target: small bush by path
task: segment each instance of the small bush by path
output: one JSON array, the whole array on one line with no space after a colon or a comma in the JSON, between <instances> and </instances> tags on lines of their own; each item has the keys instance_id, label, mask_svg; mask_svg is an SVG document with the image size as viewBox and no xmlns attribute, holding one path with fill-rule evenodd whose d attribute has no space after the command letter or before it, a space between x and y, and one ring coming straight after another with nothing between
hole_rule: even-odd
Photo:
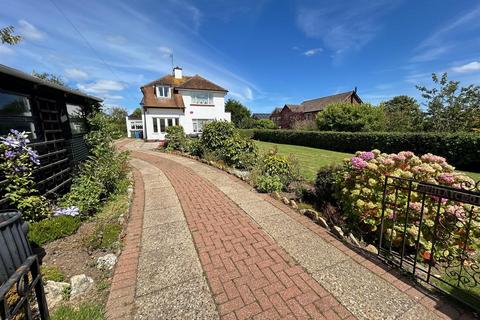
<instances>
[{"instance_id":1,"label":"small bush by path","mask_svg":"<svg viewBox=\"0 0 480 320\"><path fill-rule=\"evenodd\" d=\"M31 242L39 246L41 246L47 243L73 234L77 231L81 224L81 220L77 217L65 216L59 216L46 219L38 222L30 223L28 237Z\"/></svg>"}]
</instances>

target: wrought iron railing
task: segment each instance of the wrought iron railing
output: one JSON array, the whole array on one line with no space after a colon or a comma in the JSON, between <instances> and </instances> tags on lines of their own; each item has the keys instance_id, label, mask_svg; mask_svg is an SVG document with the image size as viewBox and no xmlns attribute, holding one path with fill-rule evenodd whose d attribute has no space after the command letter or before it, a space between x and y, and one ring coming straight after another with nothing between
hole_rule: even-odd
<instances>
[{"instance_id":1,"label":"wrought iron railing","mask_svg":"<svg viewBox=\"0 0 480 320\"><path fill-rule=\"evenodd\" d=\"M458 188L436 185L396 177L386 176L384 185L383 200L378 242L379 257L409 273L417 280L428 284L475 308L480 310L480 193L477 185L463 185Z\"/></svg>"}]
</instances>

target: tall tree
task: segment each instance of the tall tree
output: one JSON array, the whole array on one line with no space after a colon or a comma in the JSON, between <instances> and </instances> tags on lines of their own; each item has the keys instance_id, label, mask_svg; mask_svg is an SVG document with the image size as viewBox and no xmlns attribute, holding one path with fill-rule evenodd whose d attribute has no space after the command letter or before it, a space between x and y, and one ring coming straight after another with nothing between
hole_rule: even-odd
<instances>
[{"instance_id":1,"label":"tall tree","mask_svg":"<svg viewBox=\"0 0 480 320\"><path fill-rule=\"evenodd\" d=\"M32 75L36 77L53 83L58 85L65 86L66 86L66 84L64 80L61 76L46 72L42 72L40 73L33 70L32 73Z\"/></svg>"},{"instance_id":2,"label":"tall tree","mask_svg":"<svg viewBox=\"0 0 480 320\"><path fill-rule=\"evenodd\" d=\"M386 124L389 131L412 132L423 130L423 114L418 103L414 98L404 95L400 96L397 96L383 103L382 106L384 109L386 117Z\"/></svg>"},{"instance_id":3,"label":"tall tree","mask_svg":"<svg viewBox=\"0 0 480 320\"><path fill-rule=\"evenodd\" d=\"M356 105L348 103L336 103L328 106L322 111L317 114L317 124L320 130L333 131L345 131L349 132L366 131L384 131L386 127L385 122L385 114L383 108L374 106L370 104L364 104Z\"/></svg>"},{"instance_id":4,"label":"tall tree","mask_svg":"<svg viewBox=\"0 0 480 320\"><path fill-rule=\"evenodd\" d=\"M225 104L225 111L231 113L231 119L232 121L235 125L237 127L246 119L244 118L249 118L251 117L251 113L249 109L240 102L234 99L228 99Z\"/></svg>"},{"instance_id":5,"label":"tall tree","mask_svg":"<svg viewBox=\"0 0 480 320\"><path fill-rule=\"evenodd\" d=\"M142 117L142 109L140 107L136 108L132 113L132 116L137 117Z\"/></svg>"},{"instance_id":6,"label":"tall tree","mask_svg":"<svg viewBox=\"0 0 480 320\"><path fill-rule=\"evenodd\" d=\"M422 96L425 100L425 104L427 108L427 119L428 129L434 131L444 131L448 132L459 131L471 131L477 129L480 123L480 86L470 85L466 87L460 87L460 82L448 80L448 75L444 72L440 77L433 72L432 77L434 85L431 89L424 86L417 86L417 89L421 92Z\"/></svg>"},{"instance_id":7,"label":"tall tree","mask_svg":"<svg viewBox=\"0 0 480 320\"><path fill-rule=\"evenodd\" d=\"M14 27L12 26L6 26L8 27L1 28L0 31L0 39L2 44L14 45L19 43L22 39L23 38L19 35L15 35L14 32Z\"/></svg>"},{"instance_id":8,"label":"tall tree","mask_svg":"<svg viewBox=\"0 0 480 320\"><path fill-rule=\"evenodd\" d=\"M124 108L119 106L117 107L112 107L108 110L108 114L112 120L112 121L115 125L118 137L123 136L125 136L127 132L125 131L127 130L126 125L126 118L128 114L127 110Z\"/></svg>"}]
</instances>

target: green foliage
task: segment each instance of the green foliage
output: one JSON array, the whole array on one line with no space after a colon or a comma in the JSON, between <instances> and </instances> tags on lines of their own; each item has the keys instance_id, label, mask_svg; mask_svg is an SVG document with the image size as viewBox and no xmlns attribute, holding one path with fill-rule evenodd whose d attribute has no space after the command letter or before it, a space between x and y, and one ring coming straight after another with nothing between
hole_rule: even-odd
<instances>
[{"instance_id":1,"label":"green foliage","mask_svg":"<svg viewBox=\"0 0 480 320\"><path fill-rule=\"evenodd\" d=\"M263 176L278 177L283 187L288 187L290 183L291 183L299 179L299 171L298 164L295 159L291 156L283 156L278 154L277 148L273 148L263 155L260 158L254 171L254 176Z\"/></svg>"},{"instance_id":2,"label":"green foliage","mask_svg":"<svg viewBox=\"0 0 480 320\"><path fill-rule=\"evenodd\" d=\"M255 130L253 138L257 140L311 147L342 152L353 153L358 149L362 150L381 149L385 152L391 153L406 150L410 150L418 154L433 153L447 158L450 163L463 169L477 171L480 166L480 134L468 133L451 133L447 134L433 133L398 133L376 132L369 133L351 132L313 132L286 130Z\"/></svg>"},{"instance_id":3,"label":"green foliage","mask_svg":"<svg viewBox=\"0 0 480 320\"><path fill-rule=\"evenodd\" d=\"M338 103L327 106L322 112L317 115L317 125L320 130L343 131L351 132L364 131L362 132L377 131L381 131L385 129L385 115L383 109L380 107L376 107L369 104L363 104Z\"/></svg>"},{"instance_id":4,"label":"green foliage","mask_svg":"<svg viewBox=\"0 0 480 320\"><path fill-rule=\"evenodd\" d=\"M65 80L60 75L56 75L51 73L45 72L36 72L34 69L32 72L32 75L43 80L45 80L61 86L66 86Z\"/></svg>"},{"instance_id":5,"label":"green foliage","mask_svg":"<svg viewBox=\"0 0 480 320\"><path fill-rule=\"evenodd\" d=\"M335 183L338 174L342 168L337 165L332 165L320 168L317 174L315 182L315 194L317 203L322 206L328 203L336 204L336 201L333 195L335 191Z\"/></svg>"},{"instance_id":6,"label":"green foliage","mask_svg":"<svg viewBox=\"0 0 480 320\"><path fill-rule=\"evenodd\" d=\"M186 144L187 148L187 152L194 156L198 157L202 157L204 153L204 151L202 143L200 139L196 138L188 138Z\"/></svg>"},{"instance_id":7,"label":"green foliage","mask_svg":"<svg viewBox=\"0 0 480 320\"><path fill-rule=\"evenodd\" d=\"M187 143L186 138L183 127L181 126L168 126L166 129L166 133L165 137L168 143L167 146L167 150L172 150L185 151L187 148Z\"/></svg>"},{"instance_id":8,"label":"green foliage","mask_svg":"<svg viewBox=\"0 0 480 320\"><path fill-rule=\"evenodd\" d=\"M8 27L1 28L0 31L0 39L2 44L14 45L19 43L22 39L23 38L19 35L15 35L14 32L14 27L12 26L6 26Z\"/></svg>"},{"instance_id":9,"label":"green foliage","mask_svg":"<svg viewBox=\"0 0 480 320\"><path fill-rule=\"evenodd\" d=\"M140 117L138 118L142 117L142 109L139 107L137 107L132 113L131 115L135 117Z\"/></svg>"},{"instance_id":10,"label":"green foliage","mask_svg":"<svg viewBox=\"0 0 480 320\"><path fill-rule=\"evenodd\" d=\"M76 307L69 305L61 305L53 312L51 316L51 320L101 320L105 319L103 308L101 304L94 303L90 302L85 302Z\"/></svg>"},{"instance_id":11,"label":"green foliage","mask_svg":"<svg viewBox=\"0 0 480 320\"><path fill-rule=\"evenodd\" d=\"M226 140L224 146L221 150L220 154L222 159L227 165L232 166L236 168L243 169L248 169L254 166L256 162L257 158L257 148L255 144L251 139L247 139L242 137L236 132L232 137Z\"/></svg>"},{"instance_id":12,"label":"green foliage","mask_svg":"<svg viewBox=\"0 0 480 320\"><path fill-rule=\"evenodd\" d=\"M255 129L237 129L238 134L243 137L246 138L252 138L254 133Z\"/></svg>"},{"instance_id":13,"label":"green foliage","mask_svg":"<svg viewBox=\"0 0 480 320\"><path fill-rule=\"evenodd\" d=\"M256 120L254 127L254 128L263 129L276 129L277 127L275 123L271 120L267 119L258 119L260 120Z\"/></svg>"},{"instance_id":14,"label":"green foliage","mask_svg":"<svg viewBox=\"0 0 480 320\"><path fill-rule=\"evenodd\" d=\"M92 130L86 136L86 140L90 148L91 157L81 165L78 174L74 177L70 192L63 196L59 201L59 205L63 207L75 206L79 208L81 214L86 215L92 214L99 210L103 201L113 194L119 191L120 188L125 186L120 182L125 182L128 171L127 162L128 154L124 152L118 153L114 150L113 139L115 132L115 125L109 117L101 113L97 113L88 118Z\"/></svg>"},{"instance_id":15,"label":"green foliage","mask_svg":"<svg viewBox=\"0 0 480 320\"><path fill-rule=\"evenodd\" d=\"M302 121L297 121L293 123L292 128L294 130L313 131L318 130L318 127L316 122L311 120L300 120Z\"/></svg>"},{"instance_id":16,"label":"green foliage","mask_svg":"<svg viewBox=\"0 0 480 320\"><path fill-rule=\"evenodd\" d=\"M423 118L424 116L420 108L420 106L414 98L405 95L401 96L397 96L383 103L382 106L385 112L386 120L386 124L389 131L402 132L417 132L423 130Z\"/></svg>"},{"instance_id":17,"label":"green foliage","mask_svg":"<svg viewBox=\"0 0 480 320\"><path fill-rule=\"evenodd\" d=\"M234 124L234 125L238 127L242 121L246 118L250 118L251 114L250 110L246 107L240 102L234 99L228 99L225 104L225 111L231 113L231 119Z\"/></svg>"},{"instance_id":18,"label":"green foliage","mask_svg":"<svg viewBox=\"0 0 480 320\"><path fill-rule=\"evenodd\" d=\"M66 277L65 275L58 267L54 266L50 266L42 265L41 268L42 279L44 282L49 281L62 282L64 281Z\"/></svg>"},{"instance_id":19,"label":"green foliage","mask_svg":"<svg viewBox=\"0 0 480 320\"><path fill-rule=\"evenodd\" d=\"M201 138L201 141L205 150L213 151L223 148L227 140L233 137L235 132L235 128L233 124L229 122L225 121L213 121L208 123L204 126Z\"/></svg>"},{"instance_id":20,"label":"green foliage","mask_svg":"<svg viewBox=\"0 0 480 320\"><path fill-rule=\"evenodd\" d=\"M122 226L118 224L113 223L98 223L96 226L95 232L87 239L86 243L88 248L95 250L100 249L114 249L115 245L118 243L120 234L122 230Z\"/></svg>"},{"instance_id":21,"label":"green foliage","mask_svg":"<svg viewBox=\"0 0 480 320\"><path fill-rule=\"evenodd\" d=\"M81 223L80 219L75 217L67 216L59 216L45 219L37 222L33 222L29 224L29 228L28 237L31 242L39 246L43 245L49 242L74 234L78 229Z\"/></svg>"},{"instance_id":22,"label":"green foliage","mask_svg":"<svg viewBox=\"0 0 480 320\"><path fill-rule=\"evenodd\" d=\"M116 139L126 136L127 132L126 122L126 118L128 114L126 109L121 107L113 107L109 109L109 116L111 119L112 124L115 126L115 130L113 132L113 137Z\"/></svg>"},{"instance_id":23,"label":"green foliage","mask_svg":"<svg viewBox=\"0 0 480 320\"><path fill-rule=\"evenodd\" d=\"M278 192L282 190L284 186L283 185L279 176L261 175L256 178L255 184L255 188L260 192L265 193L269 193L277 191Z\"/></svg>"},{"instance_id":24,"label":"green foliage","mask_svg":"<svg viewBox=\"0 0 480 320\"><path fill-rule=\"evenodd\" d=\"M426 126L429 131L446 132L471 131L480 128L480 86L470 85L466 87L460 87L460 82L448 80L448 73L443 73L440 78L436 73L432 74L433 86L431 89L424 86L416 86L421 93L427 107Z\"/></svg>"},{"instance_id":25,"label":"green foliage","mask_svg":"<svg viewBox=\"0 0 480 320\"><path fill-rule=\"evenodd\" d=\"M33 175L34 167L40 164L37 152L28 147L29 140L25 132L20 132L13 130L5 137L0 137L0 174L7 182L2 191L6 193L4 195L11 206L21 211L24 219L28 221L35 221L40 220L49 216L51 210L49 202L42 196L36 195L37 191L34 186Z\"/></svg>"}]
</instances>

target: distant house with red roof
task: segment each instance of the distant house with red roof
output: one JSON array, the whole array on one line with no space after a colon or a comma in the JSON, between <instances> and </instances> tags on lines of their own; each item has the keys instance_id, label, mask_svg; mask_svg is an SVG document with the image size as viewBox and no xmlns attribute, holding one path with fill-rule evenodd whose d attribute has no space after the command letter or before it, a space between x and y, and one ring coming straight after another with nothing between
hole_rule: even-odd
<instances>
[{"instance_id":1,"label":"distant house with red roof","mask_svg":"<svg viewBox=\"0 0 480 320\"><path fill-rule=\"evenodd\" d=\"M337 94L304 101L299 104L285 104L283 108L275 108L269 118L281 128L292 128L293 124L298 121L313 121L316 119L316 115L323 110L330 104L347 102L354 104L362 104L362 99L358 96L356 88L355 90Z\"/></svg>"},{"instance_id":2,"label":"distant house with red roof","mask_svg":"<svg viewBox=\"0 0 480 320\"><path fill-rule=\"evenodd\" d=\"M181 68L175 67L172 73L161 78L144 85L140 88L143 94L143 97L140 104L143 108L142 116L143 128L143 136L145 140L164 140L167 126L181 125L184 129L186 134L196 134L201 133L205 123L214 120L223 120L230 121L231 115L225 111L225 100L224 98L228 91L220 86L198 75L190 76L183 76Z\"/></svg>"}]
</instances>

